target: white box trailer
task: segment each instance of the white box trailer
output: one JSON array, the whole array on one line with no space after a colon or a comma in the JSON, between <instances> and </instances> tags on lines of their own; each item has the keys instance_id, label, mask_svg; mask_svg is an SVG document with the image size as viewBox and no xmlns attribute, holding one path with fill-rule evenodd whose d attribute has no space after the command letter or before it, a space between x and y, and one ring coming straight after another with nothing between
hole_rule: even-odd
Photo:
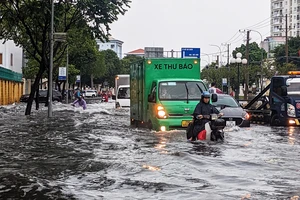
<instances>
[{"instance_id":1,"label":"white box trailer","mask_svg":"<svg viewBox=\"0 0 300 200\"><path fill-rule=\"evenodd\" d=\"M116 75L115 78L115 96L113 96L113 98L115 101L115 106L116 108L123 107L130 107L130 75L128 74L122 74L120 75Z\"/></svg>"}]
</instances>

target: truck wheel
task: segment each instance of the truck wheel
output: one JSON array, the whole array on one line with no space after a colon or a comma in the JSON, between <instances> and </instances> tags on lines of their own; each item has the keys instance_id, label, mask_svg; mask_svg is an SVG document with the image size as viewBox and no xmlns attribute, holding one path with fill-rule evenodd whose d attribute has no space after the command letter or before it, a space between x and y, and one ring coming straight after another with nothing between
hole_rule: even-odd
<instances>
[{"instance_id":1,"label":"truck wheel","mask_svg":"<svg viewBox=\"0 0 300 200\"><path fill-rule=\"evenodd\" d=\"M274 114L273 116L272 114L270 125L273 126L278 126L282 125L278 114Z\"/></svg>"}]
</instances>

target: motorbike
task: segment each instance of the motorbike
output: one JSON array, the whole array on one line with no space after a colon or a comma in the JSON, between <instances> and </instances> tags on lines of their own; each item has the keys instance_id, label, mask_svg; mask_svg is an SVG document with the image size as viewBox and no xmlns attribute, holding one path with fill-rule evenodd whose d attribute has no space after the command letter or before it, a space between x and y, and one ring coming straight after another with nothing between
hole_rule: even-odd
<instances>
[{"instance_id":1,"label":"motorbike","mask_svg":"<svg viewBox=\"0 0 300 200\"><path fill-rule=\"evenodd\" d=\"M106 94L102 94L101 98L101 102L108 102L108 95Z\"/></svg>"},{"instance_id":2,"label":"motorbike","mask_svg":"<svg viewBox=\"0 0 300 200\"><path fill-rule=\"evenodd\" d=\"M209 115L203 115L203 118L208 120L209 121L205 123L204 128L205 126L204 130L200 131L197 136L196 140L213 141L223 141L224 139L224 133L223 129L225 128L226 124L225 120L220 118L220 115L216 114L211 114ZM187 137L190 138L190 133L188 133L189 132L193 131L194 127L192 126L195 126L191 123L187 129Z\"/></svg>"}]
</instances>

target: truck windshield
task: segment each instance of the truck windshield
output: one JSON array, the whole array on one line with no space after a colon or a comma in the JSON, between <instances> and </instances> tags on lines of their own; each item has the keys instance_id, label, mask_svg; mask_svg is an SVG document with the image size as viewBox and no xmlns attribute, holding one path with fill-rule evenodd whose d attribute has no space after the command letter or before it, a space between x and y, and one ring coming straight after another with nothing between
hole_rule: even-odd
<instances>
[{"instance_id":1,"label":"truck windshield","mask_svg":"<svg viewBox=\"0 0 300 200\"><path fill-rule=\"evenodd\" d=\"M195 100L199 101L201 97L202 92L207 90L206 89L206 88L202 82L190 81L189 82L185 81L163 81L165 82L160 82L159 87L159 99L162 100L186 100L188 97L188 100Z\"/></svg>"},{"instance_id":2,"label":"truck windshield","mask_svg":"<svg viewBox=\"0 0 300 200\"><path fill-rule=\"evenodd\" d=\"M120 89L119 87L118 94L117 98L120 99L130 99L130 88L128 87L121 87Z\"/></svg>"},{"instance_id":3,"label":"truck windshield","mask_svg":"<svg viewBox=\"0 0 300 200\"><path fill-rule=\"evenodd\" d=\"M287 91L288 95L300 95L300 78L294 78L290 79L287 79Z\"/></svg>"}]
</instances>

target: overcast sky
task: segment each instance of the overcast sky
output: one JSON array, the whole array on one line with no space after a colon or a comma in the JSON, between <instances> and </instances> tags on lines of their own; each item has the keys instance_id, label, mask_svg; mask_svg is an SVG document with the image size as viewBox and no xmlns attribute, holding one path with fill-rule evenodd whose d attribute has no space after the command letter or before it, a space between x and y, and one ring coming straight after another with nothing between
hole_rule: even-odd
<instances>
[{"instance_id":1,"label":"overcast sky","mask_svg":"<svg viewBox=\"0 0 300 200\"><path fill-rule=\"evenodd\" d=\"M220 48L214 46L210 46L211 44L220 46L222 52L228 49L222 44L231 43L230 52L236 47L246 42L243 40L245 34L239 32L239 30L248 28L258 31L264 38L270 35L270 0L132 0L131 7L124 16L120 16L118 21L112 24L110 32L114 38L118 39L124 42L123 47L123 54L139 48L152 46L163 47L165 51L175 50L180 51L182 47L190 47L201 48L201 66L205 65L209 62L215 61ZM250 36L252 38L251 42L255 41L259 43L261 39L260 34L251 31ZM227 59L223 52L222 60L224 63ZM215 54L213 55L205 55L207 54Z\"/></svg>"}]
</instances>

